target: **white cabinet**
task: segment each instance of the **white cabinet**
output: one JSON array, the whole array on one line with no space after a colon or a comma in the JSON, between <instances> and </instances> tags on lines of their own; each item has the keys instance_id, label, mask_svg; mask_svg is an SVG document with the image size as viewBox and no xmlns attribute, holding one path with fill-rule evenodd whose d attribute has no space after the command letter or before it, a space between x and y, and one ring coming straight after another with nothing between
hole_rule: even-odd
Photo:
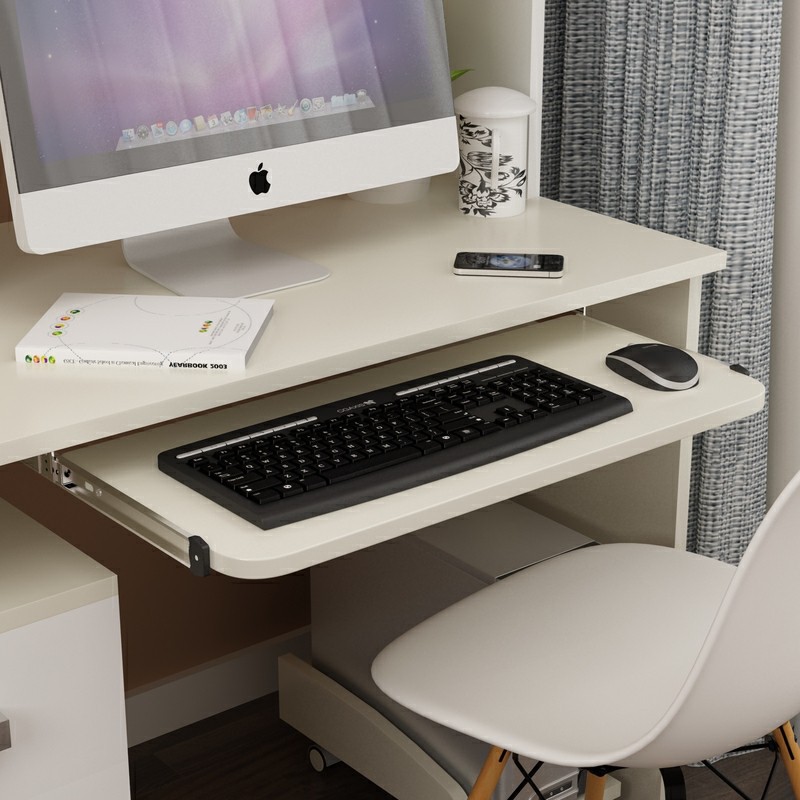
<instances>
[{"instance_id":1,"label":"white cabinet","mask_svg":"<svg viewBox=\"0 0 800 800\"><path fill-rule=\"evenodd\" d=\"M130 797L129 787L116 576L5 503L0 505L0 716L7 717L10 746L0 752L0 797L10 800L122 800Z\"/></svg>"}]
</instances>

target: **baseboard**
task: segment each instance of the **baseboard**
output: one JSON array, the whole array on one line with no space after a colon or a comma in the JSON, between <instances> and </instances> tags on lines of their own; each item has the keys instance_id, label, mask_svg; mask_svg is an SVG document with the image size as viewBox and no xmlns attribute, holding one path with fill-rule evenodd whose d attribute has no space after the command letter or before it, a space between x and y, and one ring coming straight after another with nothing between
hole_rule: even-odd
<instances>
[{"instance_id":1,"label":"baseboard","mask_svg":"<svg viewBox=\"0 0 800 800\"><path fill-rule=\"evenodd\" d=\"M245 649L150 685L126 693L126 709L128 745L133 746L278 690L277 660L280 655L291 653L308 660L310 656L310 633L307 627Z\"/></svg>"}]
</instances>

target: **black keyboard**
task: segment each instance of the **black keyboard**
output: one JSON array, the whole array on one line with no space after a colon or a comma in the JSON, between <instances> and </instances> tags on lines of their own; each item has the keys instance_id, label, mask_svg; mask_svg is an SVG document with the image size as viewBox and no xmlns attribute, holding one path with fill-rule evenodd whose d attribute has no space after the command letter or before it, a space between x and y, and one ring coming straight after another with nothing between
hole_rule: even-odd
<instances>
[{"instance_id":1,"label":"black keyboard","mask_svg":"<svg viewBox=\"0 0 800 800\"><path fill-rule=\"evenodd\" d=\"M628 399L518 356L500 356L321 406L178 447L158 454L158 465L162 471L261 528L268 529L354 505L458 473L530 449L629 413L633 409Z\"/></svg>"}]
</instances>

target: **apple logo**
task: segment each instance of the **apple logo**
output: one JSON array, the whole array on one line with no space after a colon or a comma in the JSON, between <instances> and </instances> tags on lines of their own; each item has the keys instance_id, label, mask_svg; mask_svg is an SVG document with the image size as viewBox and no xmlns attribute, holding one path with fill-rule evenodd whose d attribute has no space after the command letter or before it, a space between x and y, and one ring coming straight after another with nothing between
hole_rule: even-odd
<instances>
[{"instance_id":1,"label":"apple logo","mask_svg":"<svg viewBox=\"0 0 800 800\"><path fill-rule=\"evenodd\" d=\"M267 170L263 169L263 161L258 167L257 171L252 172L249 177L249 182L251 190L256 195L269 192L271 185L268 179L268 174Z\"/></svg>"}]
</instances>

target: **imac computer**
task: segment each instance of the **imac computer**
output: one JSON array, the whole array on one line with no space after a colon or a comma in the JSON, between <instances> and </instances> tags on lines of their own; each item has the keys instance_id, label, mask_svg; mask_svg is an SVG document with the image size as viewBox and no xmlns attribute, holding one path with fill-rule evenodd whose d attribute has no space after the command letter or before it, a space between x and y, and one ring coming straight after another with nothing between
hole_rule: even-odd
<instances>
[{"instance_id":1,"label":"imac computer","mask_svg":"<svg viewBox=\"0 0 800 800\"><path fill-rule=\"evenodd\" d=\"M0 136L18 245L27 252L46 253L120 239L129 264L176 293L209 296L248 296L317 280L328 274L324 268L239 239L227 220L233 216L401 182L450 171L457 166L458 152L441 0L0 0Z\"/></svg>"}]
</instances>

